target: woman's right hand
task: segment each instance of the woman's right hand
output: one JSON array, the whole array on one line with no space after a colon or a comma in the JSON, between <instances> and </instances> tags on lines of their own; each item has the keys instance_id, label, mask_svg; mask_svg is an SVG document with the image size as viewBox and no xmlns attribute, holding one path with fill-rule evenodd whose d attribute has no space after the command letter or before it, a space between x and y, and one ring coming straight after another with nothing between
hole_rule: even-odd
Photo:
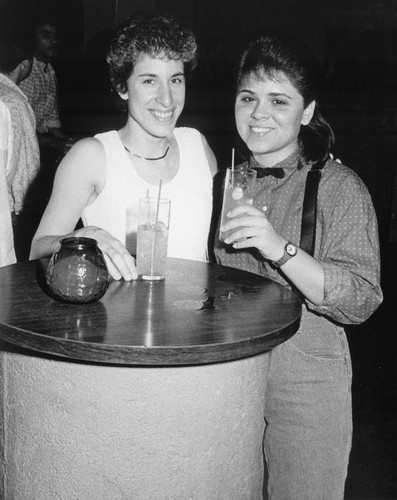
<instances>
[{"instance_id":1,"label":"woman's right hand","mask_svg":"<svg viewBox=\"0 0 397 500\"><path fill-rule=\"evenodd\" d=\"M262 211L249 204L240 205L232 209L227 215L231 219L221 227L222 231L230 231L234 230L224 242L232 245L237 249L256 248L262 255L266 259L271 261L278 260L283 255L284 247L287 242L285 238L276 231L266 215L266 206Z\"/></svg>"},{"instance_id":2,"label":"woman's right hand","mask_svg":"<svg viewBox=\"0 0 397 500\"><path fill-rule=\"evenodd\" d=\"M88 226L72 232L74 236L93 238L98 242L98 246L104 254L109 273L113 279L118 280L123 279L127 281L135 280L138 276L134 258L120 241L112 236L109 232L95 226Z\"/></svg>"}]
</instances>

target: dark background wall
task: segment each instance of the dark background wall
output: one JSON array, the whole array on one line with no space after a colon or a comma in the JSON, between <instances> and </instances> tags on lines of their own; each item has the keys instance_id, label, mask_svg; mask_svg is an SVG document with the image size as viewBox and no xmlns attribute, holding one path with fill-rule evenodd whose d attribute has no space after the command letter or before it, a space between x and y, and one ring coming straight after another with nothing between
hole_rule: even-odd
<instances>
[{"instance_id":1,"label":"dark background wall","mask_svg":"<svg viewBox=\"0 0 397 500\"><path fill-rule=\"evenodd\" d=\"M47 14L56 18L60 25L63 37L59 61L67 70L60 81L65 88L80 87L86 85L103 86L102 75L105 49L111 32L123 18L136 9L174 12L194 29L199 43L201 60L207 62L211 59L214 67L225 68L238 50L241 43L249 33L268 26L290 30L307 42L325 65L331 87L345 93L355 91L351 105L374 105L388 108L396 103L394 92L397 80L397 2L392 0L270 0L0 0L0 33L26 33L34 21ZM81 69L73 71L81 63ZM364 98L362 92L368 93Z\"/></svg>"},{"instance_id":2,"label":"dark background wall","mask_svg":"<svg viewBox=\"0 0 397 500\"><path fill-rule=\"evenodd\" d=\"M357 70L362 71L367 64L383 65L391 78L390 68L397 60L397 2L393 0L283 0L275 1L267 0L0 0L0 30L2 34L26 31L34 21L47 13L58 19L63 33L62 59L90 61L101 56L101 39L134 9L171 11L186 21L195 31L201 50L205 51L212 40L222 40L229 53L233 53L248 33L262 27L270 26L290 30L309 43L319 58L334 65L329 67L335 77L339 71L347 71L348 80L357 79ZM372 83L375 76L372 69L360 83L365 86Z\"/></svg>"}]
</instances>

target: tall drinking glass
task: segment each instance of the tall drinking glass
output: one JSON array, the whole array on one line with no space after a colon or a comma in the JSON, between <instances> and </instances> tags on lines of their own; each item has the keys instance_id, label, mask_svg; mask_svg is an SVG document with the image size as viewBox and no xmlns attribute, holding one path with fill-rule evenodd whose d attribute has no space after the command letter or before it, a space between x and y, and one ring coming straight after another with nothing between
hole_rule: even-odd
<instances>
[{"instance_id":1,"label":"tall drinking glass","mask_svg":"<svg viewBox=\"0 0 397 500\"><path fill-rule=\"evenodd\" d=\"M237 206L247 204L252 204L255 190L256 172L255 170L236 167L234 168L228 168L226 172L223 195L223 202L221 216L221 226L230 220L227 215L228 212ZM235 229L227 231L220 231L219 238L222 242L232 233L236 231Z\"/></svg>"},{"instance_id":2,"label":"tall drinking glass","mask_svg":"<svg viewBox=\"0 0 397 500\"><path fill-rule=\"evenodd\" d=\"M143 198L139 200L138 224L137 243L137 252L136 254L138 275L145 280L161 280L165 278L166 271L167 253L168 237L170 213L171 201L166 199L152 198Z\"/></svg>"}]
</instances>

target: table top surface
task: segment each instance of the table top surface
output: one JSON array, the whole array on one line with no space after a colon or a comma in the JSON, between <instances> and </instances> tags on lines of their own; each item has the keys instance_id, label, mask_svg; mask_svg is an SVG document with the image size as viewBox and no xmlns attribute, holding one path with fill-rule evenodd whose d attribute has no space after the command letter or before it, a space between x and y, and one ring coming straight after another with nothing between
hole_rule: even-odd
<instances>
[{"instance_id":1,"label":"table top surface","mask_svg":"<svg viewBox=\"0 0 397 500\"><path fill-rule=\"evenodd\" d=\"M156 366L201 364L235 360L264 352L287 340L298 330L301 313L301 304L297 295L287 288L260 276L232 268L188 260L168 259L167 277L164 281L152 282L140 280L129 282L112 280L104 297L94 304L77 305L58 302L49 297L38 283L49 260L43 260L24 262L0 268L0 339L17 346L42 353L95 363Z\"/></svg>"}]
</instances>

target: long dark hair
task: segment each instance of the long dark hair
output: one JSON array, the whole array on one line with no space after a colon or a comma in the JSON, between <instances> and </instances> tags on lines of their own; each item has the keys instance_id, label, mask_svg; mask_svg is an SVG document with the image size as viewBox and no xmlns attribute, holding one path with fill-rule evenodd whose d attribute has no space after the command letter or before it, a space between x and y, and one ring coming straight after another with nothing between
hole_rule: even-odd
<instances>
[{"instance_id":1,"label":"long dark hair","mask_svg":"<svg viewBox=\"0 0 397 500\"><path fill-rule=\"evenodd\" d=\"M318 99L324 85L324 78L319 63L306 45L289 34L283 33L267 32L255 36L247 45L241 57L237 77L237 89L241 86L244 79L251 73L272 76L277 72L283 72L303 98L305 108L315 100L315 108L313 116L308 126L302 125L298 136L302 159L307 162L319 161L327 158L335 140L333 130L323 116L319 108Z\"/></svg>"}]
</instances>

